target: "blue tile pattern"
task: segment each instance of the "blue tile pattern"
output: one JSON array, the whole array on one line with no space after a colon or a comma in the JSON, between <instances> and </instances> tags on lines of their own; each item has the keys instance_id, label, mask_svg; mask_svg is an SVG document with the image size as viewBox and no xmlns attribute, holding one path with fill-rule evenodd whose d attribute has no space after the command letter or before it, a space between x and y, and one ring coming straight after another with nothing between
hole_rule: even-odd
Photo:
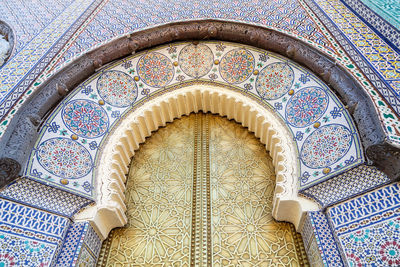
<instances>
[{"instance_id":1,"label":"blue tile pattern","mask_svg":"<svg viewBox=\"0 0 400 267\"><path fill-rule=\"evenodd\" d=\"M327 213L329 221L333 228L335 236L339 243L342 254L346 259L350 266L400 266L400 245L399 241L400 233L400 183L394 183L332 207L328 209Z\"/></svg>"},{"instance_id":2,"label":"blue tile pattern","mask_svg":"<svg viewBox=\"0 0 400 267\"><path fill-rule=\"evenodd\" d=\"M65 240L57 261L57 266L73 266L73 263L79 253L80 248L81 248L84 236L84 231L87 223L73 223L68 230Z\"/></svg>"},{"instance_id":3,"label":"blue tile pattern","mask_svg":"<svg viewBox=\"0 0 400 267\"><path fill-rule=\"evenodd\" d=\"M7 266L12 266L13 263L16 266L53 266L60 250L68 228L70 223L69 219L53 214L6 200L0 198L0 262L2 262Z\"/></svg>"},{"instance_id":4,"label":"blue tile pattern","mask_svg":"<svg viewBox=\"0 0 400 267\"><path fill-rule=\"evenodd\" d=\"M386 214L385 217L394 217L396 214L391 211L400 207L400 183L395 183L390 185L377 189L360 197L355 198L338 205L331 207L328 212L330 220L335 229L344 229L340 232L345 232L351 230L355 230L354 225L358 227L363 227L367 224L353 224L362 221L369 221L368 225L376 222L375 216L382 217L383 214Z\"/></svg>"},{"instance_id":5,"label":"blue tile pattern","mask_svg":"<svg viewBox=\"0 0 400 267\"><path fill-rule=\"evenodd\" d=\"M44 69L51 60L85 20L90 15L101 0L76 0L71 3L64 11L57 16L47 25L29 42L17 53L8 61L4 64L0 70L0 118L4 118L8 111L17 101ZM28 94L32 93L31 89Z\"/></svg>"},{"instance_id":6,"label":"blue tile pattern","mask_svg":"<svg viewBox=\"0 0 400 267\"><path fill-rule=\"evenodd\" d=\"M116 125L128 114L138 106L158 95L191 83L210 83L236 90L254 99L267 108L271 109L285 121L291 131L300 156L299 164L301 172L300 187L304 189L354 167L364 162L363 154L358 135L349 113L328 87L313 74L299 65L273 53L248 46L210 41L195 45L188 43L179 43L169 46L165 46L118 61L101 70L77 88L65 99L59 105L45 123L40 132L40 137L34 147L25 174L32 179L89 198L94 196L94 181L93 168L99 146ZM189 61L193 58L191 53L201 58L202 64L193 64Z\"/></svg>"},{"instance_id":7,"label":"blue tile pattern","mask_svg":"<svg viewBox=\"0 0 400 267\"><path fill-rule=\"evenodd\" d=\"M334 37L344 49L351 59L362 72L365 78L366 79L360 83L367 85L366 88L374 102L378 110L380 110L379 115L384 127L386 133L389 140L396 143L400 143L400 121L398 117L400 110L400 99L393 90L389 84L378 74L367 60L363 56L361 52L356 49L352 43L348 40L348 36L338 28L331 18L329 9L323 8L313 0L304 0L307 4L330 31ZM347 14L351 17L356 16L347 9L341 9L342 14ZM370 82L374 87L369 86ZM376 89L379 93L377 95Z\"/></svg>"},{"instance_id":8,"label":"blue tile pattern","mask_svg":"<svg viewBox=\"0 0 400 267\"><path fill-rule=\"evenodd\" d=\"M63 1L59 0L49 1L18 1L0 0L0 19L6 22L13 27L14 33L18 38L16 38L15 53L17 53L38 34L45 28L70 5L75 0L69 0Z\"/></svg>"},{"instance_id":9,"label":"blue tile pattern","mask_svg":"<svg viewBox=\"0 0 400 267\"><path fill-rule=\"evenodd\" d=\"M88 224L86 235L84 241L84 243L95 257L97 258L99 255L102 243L101 239L90 224Z\"/></svg>"},{"instance_id":10,"label":"blue tile pattern","mask_svg":"<svg viewBox=\"0 0 400 267\"><path fill-rule=\"evenodd\" d=\"M214 18L254 23L270 27L278 28L313 41L316 43L330 48L332 46L319 29L318 25L313 21L297 0L285 0L277 2L267 2L259 0L231 1L214 1L210 0L202 1L169 1L163 0L156 3L143 0L138 1L126 0L116 0L108 2L68 51L61 62L66 60L89 49L95 45L120 35L159 24L176 21L205 18Z\"/></svg>"},{"instance_id":11,"label":"blue tile pattern","mask_svg":"<svg viewBox=\"0 0 400 267\"><path fill-rule=\"evenodd\" d=\"M398 29L400 30L400 2L395 0L361 0L363 3L383 18L389 22Z\"/></svg>"},{"instance_id":12,"label":"blue tile pattern","mask_svg":"<svg viewBox=\"0 0 400 267\"><path fill-rule=\"evenodd\" d=\"M326 217L323 212L318 211L316 212L308 212L304 223L302 227L301 232L305 247L308 257L311 266L344 266L340 254L338 247L337 247L332 233Z\"/></svg>"},{"instance_id":13,"label":"blue tile pattern","mask_svg":"<svg viewBox=\"0 0 400 267\"><path fill-rule=\"evenodd\" d=\"M351 10L365 23L373 29L379 35L383 38L395 49L400 49L400 29L393 26L380 16L373 11L366 5L364 4L362 0L340 0ZM364 1L367 2L368 0Z\"/></svg>"},{"instance_id":14,"label":"blue tile pattern","mask_svg":"<svg viewBox=\"0 0 400 267\"><path fill-rule=\"evenodd\" d=\"M363 165L357 167L321 183L302 191L301 194L317 201L322 208L329 206L374 189L379 186L389 183L390 179L385 174L374 167Z\"/></svg>"},{"instance_id":15,"label":"blue tile pattern","mask_svg":"<svg viewBox=\"0 0 400 267\"><path fill-rule=\"evenodd\" d=\"M63 246L57 261L57 266L94 266L97 261L100 249L102 243L99 237L88 222L75 222L69 229L66 238L66 240Z\"/></svg>"},{"instance_id":16,"label":"blue tile pattern","mask_svg":"<svg viewBox=\"0 0 400 267\"><path fill-rule=\"evenodd\" d=\"M67 217L71 217L82 208L93 202L93 201L46 185L39 183L27 178L23 178L17 180L10 184L0 192L0 197L14 201L34 207L52 212Z\"/></svg>"},{"instance_id":17,"label":"blue tile pattern","mask_svg":"<svg viewBox=\"0 0 400 267\"><path fill-rule=\"evenodd\" d=\"M400 54L394 50L372 30L366 25L339 0L328 0L330 1L314 0L317 4L330 19L339 30L344 34L351 44L360 54L364 62L367 62L370 66L387 86L390 91L380 91L388 100L388 101L399 114L400 104Z\"/></svg>"}]
</instances>

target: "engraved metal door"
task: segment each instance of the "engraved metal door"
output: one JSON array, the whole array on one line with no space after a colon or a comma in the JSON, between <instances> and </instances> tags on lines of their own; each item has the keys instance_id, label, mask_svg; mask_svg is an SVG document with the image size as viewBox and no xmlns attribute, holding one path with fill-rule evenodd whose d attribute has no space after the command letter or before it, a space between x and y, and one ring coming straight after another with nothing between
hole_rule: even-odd
<instances>
[{"instance_id":1,"label":"engraved metal door","mask_svg":"<svg viewBox=\"0 0 400 267\"><path fill-rule=\"evenodd\" d=\"M126 196L128 223L125 227L113 230L103 245L99 261L99 266L303 266L307 263L300 235L296 233L291 223L277 222L272 218L272 202L275 183L275 177L272 161L265 148L254 135L240 125L219 116L199 113L184 117L160 129L150 137L134 156L127 181Z\"/></svg>"}]
</instances>

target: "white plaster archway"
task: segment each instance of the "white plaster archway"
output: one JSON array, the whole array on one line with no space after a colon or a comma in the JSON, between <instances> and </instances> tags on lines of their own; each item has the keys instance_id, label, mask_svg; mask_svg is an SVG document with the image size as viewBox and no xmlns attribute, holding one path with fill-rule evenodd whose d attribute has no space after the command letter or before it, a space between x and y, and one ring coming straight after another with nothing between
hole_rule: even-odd
<instances>
[{"instance_id":1,"label":"white plaster archway","mask_svg":"<svg viewBox=\"0 0 400 267\"><path fill-rule=\"evenodd\" d=\"M89 220L104 240L111 229L123 226L127 221L125 213L126 208L124 202L125 180L131 158L139 147L152 132L183 115L199 111L210 112L233 119L254 133L266 147L272 157L276 175L276 185L273 204L273 217L279 221L285 221L293 223L297 229L301 223L304 215L307 211L318 210L318 205L310 200L298 196L298 179L299 175L298 154L292 136L282 120L271 110L262 106L256 101L248 96L221 86L215 85L194 84L168 92L149 100L145 101L143 105L132 111L122 118L109 134L103 145L97 160L96 178L97 186L96 204L85 209L75 216L75 220Z\"/></svg>"}]
</instances>

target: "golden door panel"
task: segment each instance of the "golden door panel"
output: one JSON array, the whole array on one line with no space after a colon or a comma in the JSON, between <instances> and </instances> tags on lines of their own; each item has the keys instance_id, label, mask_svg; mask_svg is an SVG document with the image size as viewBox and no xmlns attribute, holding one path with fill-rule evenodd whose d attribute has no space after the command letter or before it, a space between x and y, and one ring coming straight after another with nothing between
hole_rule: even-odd
<instances>
[{"instance_id":1,"label":"golden door panel","mask_svg":"<svg viewBox=\"0 0 400 267\"><path fill-rule=\"evenodd\" d=\"M114 229L103 245L98 266L303 266L308 264L303 252L301 239L290 223L276 222L271 216L275 177L272 161L265 148L254 135L238 124L218 116L200 113L181 118L154 133L136 153L132 162L127 182L126 197L128 224L122 228Z\"/></svg>"}]
</instances>

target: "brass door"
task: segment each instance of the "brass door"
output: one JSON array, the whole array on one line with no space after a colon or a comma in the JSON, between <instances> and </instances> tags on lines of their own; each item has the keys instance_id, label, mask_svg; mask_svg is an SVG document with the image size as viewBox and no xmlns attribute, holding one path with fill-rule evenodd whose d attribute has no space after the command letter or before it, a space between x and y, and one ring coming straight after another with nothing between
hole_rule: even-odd
<instances>
[{"instance_id":1,"label":"brass door","mask_svg":"<svg viewBox=\"0 0 400 267\"><path fill-rule=\"evenodd\" d=\"M218 116L200 113L181 118L154 133L136 153L132 162L127 182L126 197L128 224L124 227L113 230L103 245L98 266L303 266L307 264L301 239L290 223L276 222L271 216L275 178L272 160L265 148L253 134L238 124Z\"/></svg>"}]
</instances>

